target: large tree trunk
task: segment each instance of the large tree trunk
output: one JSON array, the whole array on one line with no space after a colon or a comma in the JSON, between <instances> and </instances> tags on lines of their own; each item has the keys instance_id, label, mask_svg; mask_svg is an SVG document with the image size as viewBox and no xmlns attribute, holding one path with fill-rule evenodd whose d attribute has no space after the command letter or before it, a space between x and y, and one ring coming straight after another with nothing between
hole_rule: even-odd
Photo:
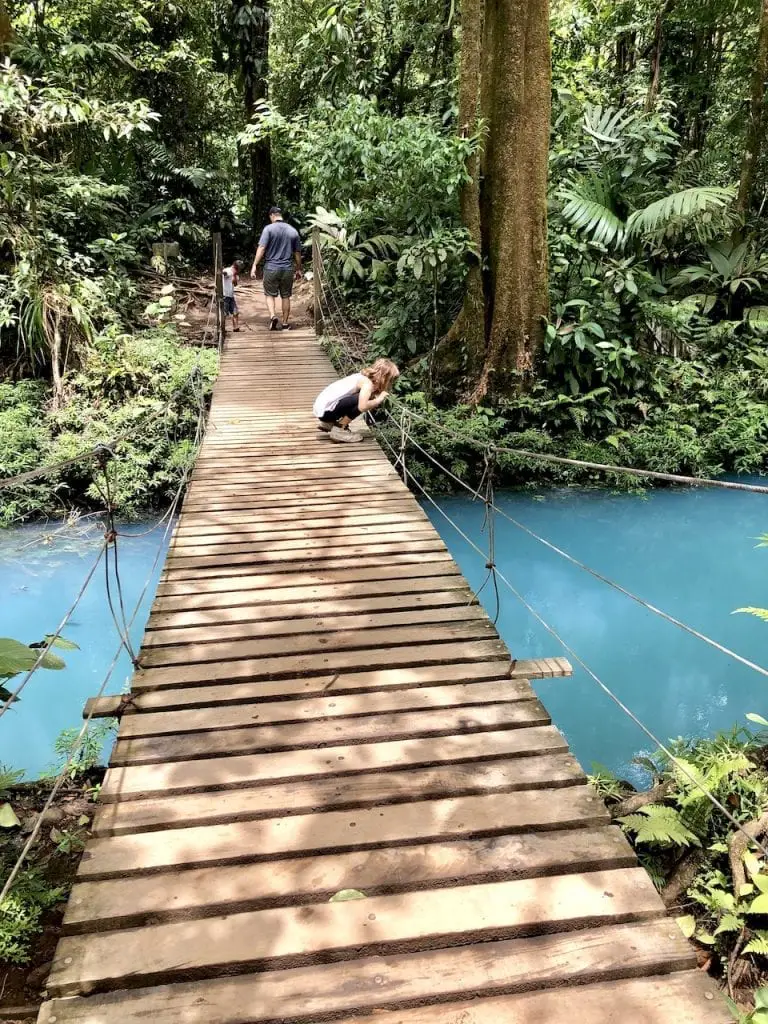
<instances>
[{"instance_id":1,"label":"large tree trunk","mask_svg":"<svg viewBox=\"0 0 768 1024\"><path fill-rule=\"evenodd\" d=\"M252 121L258 106L267 97L267 82L270 20L267 4L262 0L233 0L233 30L238 42L245 111L248 122ZM273 200L271 151L269 140L265 139L249 147L249 170L252 218L254 233L258 236ZM242 16L247 9L248 17Z\"/></svg>"},{"instance_id":2,"label":"large tree trunk","mask_svg":"<svg viewBox=\"0 0 768 1024\"><path fill-rule=\"evenodd\" d=\"M470 380L476 380L484 363L486 346L486 319L482 264L483 247L480 196L480 153L474 152L467 161L466 169L469 179L462 187L460 201L462 223L467 230L477 254L470 254L462 310L441 345L441 367L454 373L458 370L460 342L464 343L466 355L465 371ZM468 138L475 134L479 127L482 77L485 0L464 0L462 8L462 36L459 99L458 132L461 137Z\"/></svg>"},{"instance_id":3,"label":"large tree trunk","mask_svg":"<svg viewBox=\"0 0 768 1024\"><path fill-rule=\"evenodd\" d=\"M648 112L654 109L660 86L662 57L664 33L664 22L674 6L675 0L666 0L657 13L655 23L652 62L652 71L651 80L646 98L645 108Z\"/></svg>"},{"instance_id":4,"label":"large tree trunk","mask_svg":"<svg viewBox=\"0 0 768 1024\"><path fill-rule=\"evenodd\" d=\"M486 354L471 400L478 403L489 391L501 395L512 393L532 370L535 354L543 339L548 308L547 233L547 174L551 105L551 71L548 0L486 0L485 51L480 109L490 128L481 163L482 186L481 205L482 239L488 265L486 296Z\"/></svg>"},{"instance_id":5,"label":"large tree trunk","mask_svg":"<svg viewBox=\"0 0 768 1024\"><path fill-rule=\"evenodd\" d=\"M461 199L462 220L482 258L470 262L463 308L442 346L441 366L449 366L459 338L464 342L469 401L477 403L490 393L497 396L509 395L519 388L533 369L535 353L543 339L548 307L546 224L546 195L551 96L548 0L465 0L463 11L459 125L462 135L469 135L482 117L488 133L481 153L469 160L467 168L472 180L463 188Z\"/></svg>"},{"instance_id":6,"label":"large tree trunk","mask_svg":"<svg viewBox=\"0 0 768 1024\"><path fill-rule=\"evenodd\" d=\"M258 237L261 227L266 221L268 211L273 202L272 171L271 152L269 139L265 139L249 146L250 189L251 195L251 211L254 234ZM252 121L259 100L264 100L266 93L266 84L263 80L255 83L246 80L245 93L245 106L248 120Z\"/></svg>"},{"instance_id":7,"label":"large tree trunk","mask_svg":"<svg viewBox=\"0 0 768 1024\"><path fill-rule=\"evenodd\" d=\"M768 78L768 0L762 0L760 14L757 48L752 80L749 117L742 160L739 192L737 200L737 208L745 215L749 210L753 196L755 172L760 158L763 141L763 124L765 108L766 82Z\"/></svg>"}]
</instances>

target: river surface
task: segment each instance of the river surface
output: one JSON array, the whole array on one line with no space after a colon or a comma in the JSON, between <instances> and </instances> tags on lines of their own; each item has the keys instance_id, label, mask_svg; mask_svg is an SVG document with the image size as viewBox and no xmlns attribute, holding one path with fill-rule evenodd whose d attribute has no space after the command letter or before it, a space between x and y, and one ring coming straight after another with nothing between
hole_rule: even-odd
<instances>
[{"instance_id":1,"label":"river surface","mask_svg":"<svg viewBox=\"0 0 768 1024\"><path fill-rule=\"evenodd\" d=\"M759 664L768 666L768 625L751 616L731 614L741 606L768 607L768 549L756 549L757 538L768 531L768 495L712 489L654 490L643 496L570 489L540 493L497 493L497 504L523 524L650 603ZM692 637L571 564L505 520L496 517L496 560L499 568L532 607L652 732L662 739L706 735L746 723L744 714L756 711L768 718L768 679ZM644 775L631 761L636 754L652 752L654 744L577 664L572 678L540 681L535 688L586 771L596 762L638 783ZM556 640L502 584L498 629L516 658L567 656ZM473 588L480 586L487 572L480 558L434 508L426 508ZM463 498L446 498L439 505L484 549L483 506ZM496 605L491 586L486 586L480 598L493 617Z\"/></svg>"},{"instance_id":2,"label":"river surface","mask_svg":"<svg viewBox=\"0 0 768 1024\"><path fill-rule=\"evenodd\" d=\"M768 549L756 549L757 537L768 530L768 496L716 490L659 490L643 496L572 490L497 494L497 502L513 516L593 568L681 620L758 663L768 665L768 624L732 611L743 605L768 606ZM700 736L745 723L746 712L768 713L768 679L700 642L569 563L501 518L496 523L496 559L499 567L530 604L658 737ZM33 778L52 761L53 742L62 729L80 725L82 704L97 690L118 645L106 600L102 572L95 577L65 634L82 649L63 653L68 667L62 671L38 671L15 708L0 720L0 763L22 769ZM81 528L57 533L53 527L32 526L0 533L0 635L31 642L56 628L98 550L99 534L83 537ZM596 762L638 782L643 777L631 758L654 745L577 665L573 678L539 681L536 689L587 771ZM120 562L127 606L132 608L149 574L152 580L132 631L133 643L139 644L161 567L151 568L162 540L162 529L141 537L141 525L120 542ZM498 627L514 656L520 659L563 655L562 647L502 584ZM473 587L479 587L487 573L479 557L434 508L426 508ZM459 497L440 499L441 507L482 547L486 546L481 505ZM106 692L120 692L130 676L130 660L123 654ZM493 588L488 584L480 597L492 616L496 613Z\"/></svg>"},{"instance_id":3,"label":"river surface","mask_svg":"<svg viewBox=\"0 0 768 1024\"><path fill-rule=\"evenodd\" d=\"M66 662L65 670L36 670L16 703L0 719L0 764L24 770L28 779L35 778L55 761L53 745L61 731L82 726L82 708L87 698L96 694L121 644L106 599L103 559L62 635L80 646L78 651L56 651ZM102 545L103 528L85 520L67 528L59 524L33 525L0 532L0 635L28 643L41 641L46 633L54 632L76 596ZM118 527L123 534L118 541L120 579L129 619L148 579L147 589L130 632L132 643L138 650L162 566L167 542L164 526L147 533L151 523ZM130 658L123 649L104 693L122 693L132 673ZM24 677L19 675L6 684L12 691ZM162 555L152 567L160 549Z\"/></svg>"}]
</instances>

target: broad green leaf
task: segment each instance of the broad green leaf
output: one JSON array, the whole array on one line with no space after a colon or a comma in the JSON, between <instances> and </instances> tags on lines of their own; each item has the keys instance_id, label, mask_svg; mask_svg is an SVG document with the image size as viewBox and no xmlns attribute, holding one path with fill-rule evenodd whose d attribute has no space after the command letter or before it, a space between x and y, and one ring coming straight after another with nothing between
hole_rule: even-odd
<instances>
[{"instance_id":1,"label":"broad green leaf","mask_svg":"<svg viewBox=\"0 0 768 1024\"><path fill-rule=\"evenodd\" d=\"M10 638L0 638L0 679L7 679L22 672L31 670L39 658L40 651ZM58 670L65 667L64 661L48 651L43 657L41 663L42 667Z\"/></svg>"},{"instance_id":2,"label":"broad green leaf","mask_svg":"<svg viewBox=\"0 0 768 1024\"><path fill-rule=\"evenodd\" d=\"M759 1009L768 1009L768 987L762 987L754 992L755 1007Z\"/></svg>"},{"instance_id":3,"label":"broad green leaf","mask_svg":"<svg viewBox=\"0 0 768 1024\"><path fill-rule=\"evenodd\" d=\"M329 900L330 903L342 902L354 900L365 899L367 895L358 889L343 889L334 894Z\"/></svg>"},{"instance_id":4,"label":"broad green leaf","mask_svg":"<svg viewBox=\"0 0 768 1024\"><path fill-rule=\"evenodd\" d=\"M164 296L172 295L175 291L175 286L172 284L166 284L161 290L161 295Z\"/></svg>"},{"instance_id":5,"label":"broad green leaf","mask_svg":"<svg viewBox=\"0 0 768 1024\"><path fill-rule=\"evenodd\" d=\"M53 638L53 634L47 634L44 638L46 644L50 643L51 647L56 647L65 650L78 650L80 649L78 644L61 636Z\"/></svg>"},{"instance_id":6,"label":"broad green leaf","mask_svg":"<svg viewBox=\"0 0 768 1024\"><path fill-rule=\"evenodd\" d=\"M686 938L691 938L694 934L696 927L696 918L692 915L687 915L676 918L677 923L681 931Z\"/></svg>"},{"instance_id":7,"label":"broad green leaf","mask_svg":"<svg viewBox=\"0 0 768 1024\"><path fill-rule=\"evenodd\" d=\"M0 806L0 828L12 828L19 827L21 823L10 804L6 802Z\"/></svg>"},{"instance_id":8,"label":"broad green leaf","mask_svg":"<svg viewBox=\"0 0 768 1024\"><path fill-rule=\"evenodd\" d=\"M754 899L750 905L748 913L755 914L764 914L768 913L768 893L761 893L761 894Z\"/></svg>"}]
</instances>

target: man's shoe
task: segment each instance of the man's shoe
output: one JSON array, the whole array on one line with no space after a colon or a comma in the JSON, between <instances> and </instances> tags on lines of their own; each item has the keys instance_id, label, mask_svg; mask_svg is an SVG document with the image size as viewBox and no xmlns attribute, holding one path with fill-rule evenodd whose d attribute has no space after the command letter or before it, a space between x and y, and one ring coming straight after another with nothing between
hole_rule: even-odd
<instances>
[{"instance_id":1,"label":"man's shoe","mask_svg":"<svg viewBox=\"0 0 768 1024\"><path fill-rule=\"evenodd\" d=\"M291 325L287 322L283 322L281 326L282 331L283 330L289 330L291 329Z\"/></svg>"},{"instance_id":2,"label":"man's shoe","mask_svg":"<svg viewBox=\"0 0 768 1024\"><path fill-rule=\"evenodd\" d=\"M279 321L277 316L273 316L270 320L269 329L271 331L276 331L280 329Z\"/></svg>"},{"instance_id":3,"label":"man's shoe","mask_svg":"<svg viewBox=\"0 0 768 1024\"><path fill-rule=\"evenodd\" d=\"M334 424L329 422L322 421L318 421L318 430L328 433L332 431Z\"/></svg>"},{"instance_id":4,"label":"man's shoe","mask_svg":"<svg viewBox=\"0 0 768 1024\"><path fill-rule=\"evenodd\" d=\"M335 426L330 430L330 437L331 441L339 443L352 443L363 441L362 435L353 432L347 428L342 428Z\"/></svg>"}]
</instances>

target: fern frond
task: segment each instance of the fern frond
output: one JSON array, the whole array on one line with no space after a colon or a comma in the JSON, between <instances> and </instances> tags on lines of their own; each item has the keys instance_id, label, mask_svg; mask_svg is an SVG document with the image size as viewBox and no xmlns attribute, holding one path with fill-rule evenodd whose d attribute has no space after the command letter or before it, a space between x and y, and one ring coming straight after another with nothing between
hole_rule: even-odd
<instances>
[{"instance_id":1,"label":"fern frond","mask_svg":"<svg viewBox=\"0 0 768 1024\"><path fill-rule=\"evenodd\" d=\"M672 844L681 846L700 845L698 838L684 824L678 811L673 808L655 804L649 804L638 812L618 819L625 831L632 833L638 843Z\"/></svg>"},{"instance_id":2,"label":"fern frond","mask_svg":"<svg viewBox=\"0 0 768 1024\"><path fill-rule=\"evenodd\" d=\"M701 238L721 233L722 223L718 220L715 225L711 225L712 216L719 213L725 218L727 211L735 196L735 189L705 186L682 190L656 201L645 208L634 212L627 221L628 236L671 237L693 224Z\"/></svg>"},{"instance_id":3,"label":"fern frond","mask_svg":"<svg viewBox=\"0 0 768 1024\"><path fill-rule=\"evenodd\" d=\"M746 944L743 950L743 954L752 954L768 956L768 931L760 931L755 933L754 937Z\"/></svg>"}]
</instances>

